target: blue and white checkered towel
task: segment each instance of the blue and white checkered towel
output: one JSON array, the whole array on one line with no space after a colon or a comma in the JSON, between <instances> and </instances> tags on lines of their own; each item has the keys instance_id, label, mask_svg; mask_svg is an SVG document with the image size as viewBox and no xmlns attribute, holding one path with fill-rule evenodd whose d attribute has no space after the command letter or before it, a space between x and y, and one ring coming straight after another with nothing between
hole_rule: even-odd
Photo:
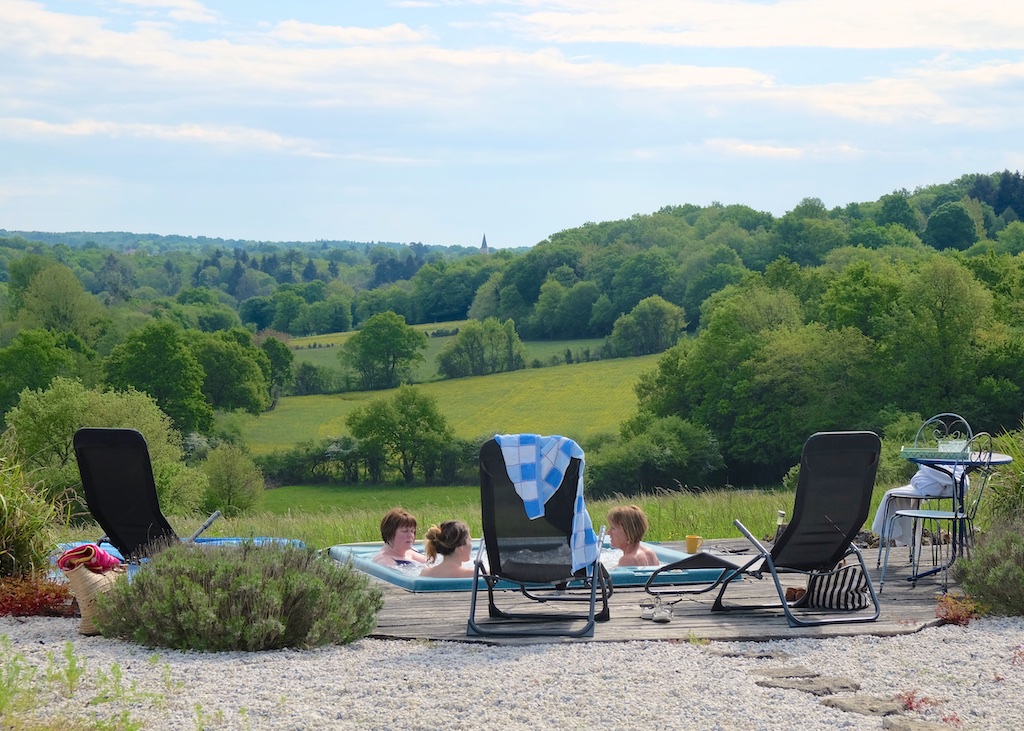
<instances>
[{"instance_id":1,"label":"blue and white checkered towel","mask_svg":"<svg viewBox=\"0 0 1024 731\"><path fill-rule=\"evenodd\" d=\"M592 564L598 556L598 545L590 517L586 509L583 492L584 454L582 448L571 439L560 436L543 436L532 434L514 434L510 435L496 435L495 439L501 448L507 472L518 494L523 500L526 513L529 518L535 519L544 515L546 504L560 486L571 459L578 458L581 463L578 477L570 543L573 572Z\"/></svg>"}]
</instances>

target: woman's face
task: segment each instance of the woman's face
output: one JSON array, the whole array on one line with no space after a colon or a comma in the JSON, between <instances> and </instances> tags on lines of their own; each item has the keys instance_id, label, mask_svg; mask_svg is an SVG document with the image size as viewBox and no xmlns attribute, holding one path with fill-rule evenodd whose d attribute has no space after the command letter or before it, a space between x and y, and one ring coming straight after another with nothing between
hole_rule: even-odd
<instances>
[{"instance_id":1,"label":"woman's face","mask_svg":"<svg viewBox=\"0 0 1024 731\"><path fill-rule=\"evenodd\" d=\"M410 550L416 538L416 528L413 526L402 526L397 529L392 540L392 547L398 552L403 553Z\"/></svg>"},{"instance_id":2,"label":"woman's face","mask_svg":"<svg viewBox=\"0 0 1024 731\"><path fill-rule=\"evenodd\" d=\"M614 523L609 523L608 530L608 534L611 547L622 550L628 545L624 531L620 526Z\"/></svg>"}]
</instances>

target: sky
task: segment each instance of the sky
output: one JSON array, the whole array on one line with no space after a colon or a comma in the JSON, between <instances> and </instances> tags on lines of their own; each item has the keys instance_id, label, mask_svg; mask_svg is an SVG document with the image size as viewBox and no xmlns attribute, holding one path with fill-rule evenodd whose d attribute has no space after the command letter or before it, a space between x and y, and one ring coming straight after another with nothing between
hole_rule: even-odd
<instances>
[{"instance_id":1,"label":"sky","mask_svg":"<svg viewBox=\"0 0 1024 731\"><path fill-rule=\"evenodd\" d=\"M121 231L274 241L352 240L478 246L485 233L490 247L532 246L558 231L683 204L742 204L780 216L810 196L831 208L980 173L1024 170L1024 3L1019 0L561 0L319 0L0 0L0 229L31 231Z\"/></svg>"}]
</instances>

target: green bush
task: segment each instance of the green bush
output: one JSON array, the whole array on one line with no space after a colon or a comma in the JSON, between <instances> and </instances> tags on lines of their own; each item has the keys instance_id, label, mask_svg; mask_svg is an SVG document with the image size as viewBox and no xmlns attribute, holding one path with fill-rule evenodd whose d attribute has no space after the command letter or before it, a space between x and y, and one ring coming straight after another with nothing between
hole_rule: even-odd
<instances>
[{"instance_id":1,"label":"green bush","mask_svg":"<svg viewBox=\"0 0 1024 731\"><path fill-rule=\"evenodd\" d=\"M102 635L130 640L146 646L206 651L261 650L316 647L331 644L347 644L367 635L376 625L376 615L383 603L381 590L369 587L369 577L306 549L291 545L243 543L236 546L203 547L178 543L159 553L137 571L130 581L121 581L99 599L95 621Z\"/></svg>"},{"instance_id":2,"label":"green bush","mask_svg":"<svg viewBox=\"0 0 1024 731\"><path fill-rule=\"evenodd\" d=\"M997 451L1010 455L1013 459L1012 463L999 467L990 479L988 491L988 495L985 499L985 513L993 522L1024 522L1024 430L1019 430L996 436L994 446Z\"/></svg>"},{"instance_id":3,"label":"green bush","mask_svg":"<svg viewBox=\"0 0 1024 731\"><path fill-rule=\"evenodd\" d=\"M49 556L54 547L50 537L56 518L56 511L28 479L16 455L16 449L12 433L9 431L0 436L0 577L26 577L49 567Z\"/></svg>"},{"instance_id":4,"label":"green bush","mask_svg":"<svg viewBox=\"0 0 1024 731\"><path fill-rule=\"evenodd\" d=\"M994 522L987 531L980 535L977 545L972 548L970 557L958 560L953 569L953 576L963 590L980 602L989 606L994 614L1014 616L1024 615L1024 520Z\"/></svg>"},{"instance_id":5,"label":"green bush","mask_svg":"<svg viewBox=\"0 0 1024 731\"><path fill-rule=\"evenodd\" d=\"M211 513L215 510L220 510L226 516L233 517L249 510L255 506L261 497L265 487L263 475L250 457L239 447L229 444L221 444L212 450L200 467L208 479L203 506L206 512Z\"/></svg>"}]
</instances>

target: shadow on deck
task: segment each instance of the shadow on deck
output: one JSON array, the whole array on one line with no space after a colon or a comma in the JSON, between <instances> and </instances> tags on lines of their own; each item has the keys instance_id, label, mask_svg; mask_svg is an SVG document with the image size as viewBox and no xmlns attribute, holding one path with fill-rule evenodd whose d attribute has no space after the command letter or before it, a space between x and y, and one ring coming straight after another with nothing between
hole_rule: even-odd
<instances>
[{"instance_id":1,"label":"shadow on deck","mask_svg":"<svg viewBox=\"0 0 1024 731\"><path fill-rule=\"evenodd\" d=\"M790 628L781 609L711 613L715 592L684 598L674 606L674 616L668 624L658 624L640 618L639 602L647 596L641 587L616 588L609 601L611 620L597 625L594 637L577 639L550 637L509 638L499 637L466 637L466 627L470 604L470 592L446 592L412 593L382 582L385 593L385 604L378 616L378 626L371 636L376 638L441 640L506 645L518 645L558 642L659 640L663 641L792 639L802 637L831 637L861 635L887 636L912 633L941 623L935 612L937 599L942 593L941 574L923 579L914 588L906 578L910 573L907 548L893 548L883 590L879 595L882 615L875 622ZM748 577L730 587L726 595L726 603L778 603L778 598L770 574L761 580ZM707 549L725 551L742 550L746 544L743 539L707 541ZM880 569L874 569L880 552L869 549L864 554L877 592ZM486 593L477 606L478 621L487 622ZM792 574L793 586L799 585L800 577ZM536 604L523 600L524 606ZM957 588L950 582L949 590Z\"/></svg>"}]
</instances>

